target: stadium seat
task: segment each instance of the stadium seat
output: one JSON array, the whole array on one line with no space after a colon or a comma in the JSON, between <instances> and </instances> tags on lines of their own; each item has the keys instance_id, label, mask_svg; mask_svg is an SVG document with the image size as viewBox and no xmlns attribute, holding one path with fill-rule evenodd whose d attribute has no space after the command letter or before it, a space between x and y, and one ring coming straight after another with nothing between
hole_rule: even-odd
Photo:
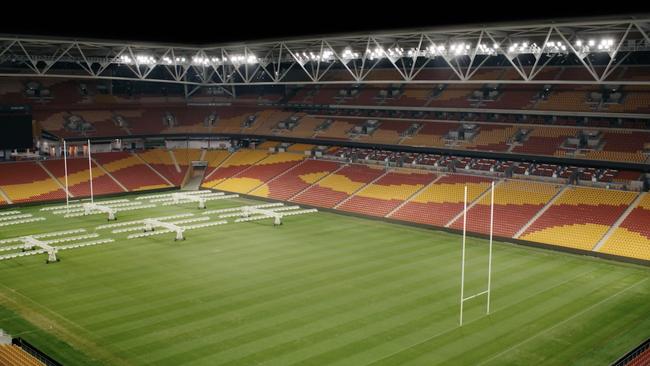
<instances>
[{"instance_id":1,"label":"stadium seat","mask_svg":"<svg viewBox=\"0 0 650 366\"><path fill-rule=\"evenodd\" d=\"M494 195L494 235L509 238L513 236L544 207L559 190L559 186L551 184L513 180L509 180L496 185ZM485 234L489 234L491 196L488 192L468 212L467 231ZM462 229L462 218L458 218L450 227L457 229Z\"/></svg>"},{"instance_id":2,"label":"stadium seat","mask_svg":"<svg viewBox=\"0 0 650 366\"><path fill-rule=\"evenodd\" d=\"M267 151L258 150L242 149L229 156L218 168L206 173L202 186L205 188L212 188L214 187L226 179L232 177L265 158L269 155Z\"/></svg>"},{"instance_id":3,"label":"stadium seat","mask_svg":"<svg viewBox=\"0 0 650 366\"><path fill-rule=\"evenodd\" d=\"M301 162L306 156L302 154L285 152L270 155L246 169L214 185L212 188L225 191L239 193L248 193L280 174L290 170Z\"/></svg>"},{"instance_id":4,"label":"stadium seat","mask_svg":"<svg viewBox=\"0 0 650 366\"><path fill-rule=\"evenodd\" d=\"M650 260L650 195L645 193L644 197L640 200L638 204L615 230L605 243L600 249L601 252L628 257Z\"/></svg>"},{"instance_id":5,"label":"stadium seat","mask_svg":"<svg viewBox=\"0 0 650 366\"><path fill-rule=\"evenodd\" d=\"M132 154L125 152L111 152L109 153L101 153L93 154L93 158L118 181L130 191L135 191L157 189L171 187L164 180L138 158Z\"/></svg>"},{"instance_id":6,"label":"stadium seat","mask_svg":"<svg viewBox=\"0 0 650 366\"><path fill-rule=\"evenodd\" d=\"M281 200L287 200L304 190L320 179L326 176L340 167L340 163L318 160L307 160L302 164L298 165L295 169L288 171L275 179L271 180L251 192L252 195L271 198Z\"/></svg>"},{"instance_id":7,"label":"stadium seat","mask_svg":"<svg viewBox=\"0 0 650 366\"><path fill-rule=\"evenodd\" d=\"M394 171L383 176L378 180L373 183L366 186L343 204L337 208L344 211L354 212L374 216L384 217L396 208L413 194L426 185L435 179L435 175L429 173L417 172L408 172Z\"/></svg>"},{"instance_id":8,"label":"stadium seat","mask_svg":"<svg viewBox=\"0 0 650 366\"><path fill-rule=\"evenodd\" d=\"M60 183L51 178L43 168L37 162L16 162L14 163L4 163L0 164L0 188L14 203L44 201L48 200L65 199L65 193Z\"/></svg>"},{"instance_id":9,"label":"stadium seat","mask_svg":"<svg viewBox=\"0 0 650 366\"><path fill-rule=\"evenodd\" d=\"M437 226L444 226L453 218L463 210L464 186L468 185L468 204L470 203L489 188L491 179L482 177L455 174L443 176L439 179L420 192L407 203L396 211L389 217L401 220Z\"/></svg>"},{"instance_id":10,"label":"stadium seat","mask_svg":"<svg viewBox=\"0 0 650 366\"><path fill-rule=\"evenodd\" d=\"M349 165L327 176L323 179L317 182L308 189L290 200L293 202L322 207L331 208L352 195L352 194L384 173L383 169L379 168L362 165Z\"/></svg>"},{"instance_id":11,"label":"stadium seat","mask_svg":"<svg viewBox=\"0 0 650 366\"><path fill-rule=\"evenodd\" d=\"M0 344L0 365L15 366L42 366L45 364L42 363L19 347L19 346L7 344Z\"/></svg>"},{"instance_id":12,"label":"stadium seat","mask_svg":"<svg viewBox=\"0 0 650 366\"><path fill-rule=\"evenodd\" d=\"M88 159L84 158L67 159L68 183L69 191L73 197L77 198L90 196L90 177L88 163ZM96 164L92 161L93 193L96 195L111 194L125 192L122 188ZM65 168L63 159L58 159L54 160L48 160L43 162L44 167L49 171L65 186Z\"/></svg>"},{"instance_id":13,"label":"stadium seat","mask_svg":"<svg viewBox=\"0 0 650 366\"><path fill-rule=\"evenodd\" d=\"M622 191L579 187L572 187L566 189L550 207L539 217L532 224L518 239L526 240L586 250L591 250L620 216L634 199L638 193Z\"/></svg>"}]
</instances>

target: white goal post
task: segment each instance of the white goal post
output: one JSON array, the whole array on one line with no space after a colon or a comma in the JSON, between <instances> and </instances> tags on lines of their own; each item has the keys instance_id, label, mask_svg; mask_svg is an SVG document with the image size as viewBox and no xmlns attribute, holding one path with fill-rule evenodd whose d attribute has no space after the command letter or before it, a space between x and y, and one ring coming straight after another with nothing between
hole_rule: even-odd
<instances>
[{"instance_id":1,"label":"white goal post","mask_svg":"<svg viewBox=\"0 0 650 366\"><path fill-rule=\"evenodd\" d=\"M489 240L488 271L487 290L465 297L464 291L465 273L465 260L466 238L467 216L467 198L468 188L466 184L464 191L463 226L462 243L461 270L461 280L460 303L460 307L459 326L463 325L463 309L464 302L479 296L487 295L486 315L490 313L491 282L492 262L493 236L494 212L494 195L495 184L493 180L492 182L490 191L491 197L490 209Z\"/></svg>"}]
</instances>

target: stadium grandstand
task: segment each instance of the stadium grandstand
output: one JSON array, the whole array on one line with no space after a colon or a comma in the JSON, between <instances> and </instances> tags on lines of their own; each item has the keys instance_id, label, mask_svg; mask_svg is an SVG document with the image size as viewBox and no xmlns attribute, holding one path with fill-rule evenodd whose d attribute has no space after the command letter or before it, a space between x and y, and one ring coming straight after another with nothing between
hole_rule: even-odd
<instances>
[{"instance_id":1,"label":"stadium grandstand","mask_svg":"<svg viewBox=\"0 0 650 366\"><path fill-rule=\"evenodd\" d=\"M0 365L396 365L650 365L650 16L604 18L446 27L207 45L192 45L0 35L0 295Z\"/></svg>"}]
</instances>

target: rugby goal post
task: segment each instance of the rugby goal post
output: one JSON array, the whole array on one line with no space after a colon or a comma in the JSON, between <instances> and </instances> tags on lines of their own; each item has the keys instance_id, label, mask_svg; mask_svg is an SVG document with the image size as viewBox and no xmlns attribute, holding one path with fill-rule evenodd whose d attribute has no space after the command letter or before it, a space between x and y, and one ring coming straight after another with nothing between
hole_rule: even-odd
<instances>
[{"instance_id":1,"label":"rugby goal post","mask_svg":"<svg viewBox=\"0 0 650 366\"><path fill-rule=\"evenodd\" d=\"M491 283L492 261L493 237L494 213L494 195L495 183L492 181L490 192L491 197L490 210L489 237L488 271L487 289L478 293L465 297L464 289L465 275L466 238L467 216L467 200L468 188L465 184L464 191L463 226L462 241L461 271L460 311L459 320L459 326L463 326L463 318L464 302L479 296L486 295L487 299L486 310L486 315L489 315L490 311Z\"/></svg>"}]
</instances>

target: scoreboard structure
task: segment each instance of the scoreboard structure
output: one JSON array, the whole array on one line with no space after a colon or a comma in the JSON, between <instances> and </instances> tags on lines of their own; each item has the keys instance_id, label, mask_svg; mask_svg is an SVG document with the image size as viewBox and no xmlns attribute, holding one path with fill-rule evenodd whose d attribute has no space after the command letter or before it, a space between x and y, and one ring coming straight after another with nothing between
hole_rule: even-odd
<instances>
[{"instance_id":1,"label":"scoreboard structure","mask_svg":"<svg viewBox=\"0 0 650 366\"><path fill-rule=\"evenodd\" d=\"M29 149L33 148L34 144L34 137L32 113L30 106L26 105L0 105L0 150Z\"/></svg>"}]
</instances>

